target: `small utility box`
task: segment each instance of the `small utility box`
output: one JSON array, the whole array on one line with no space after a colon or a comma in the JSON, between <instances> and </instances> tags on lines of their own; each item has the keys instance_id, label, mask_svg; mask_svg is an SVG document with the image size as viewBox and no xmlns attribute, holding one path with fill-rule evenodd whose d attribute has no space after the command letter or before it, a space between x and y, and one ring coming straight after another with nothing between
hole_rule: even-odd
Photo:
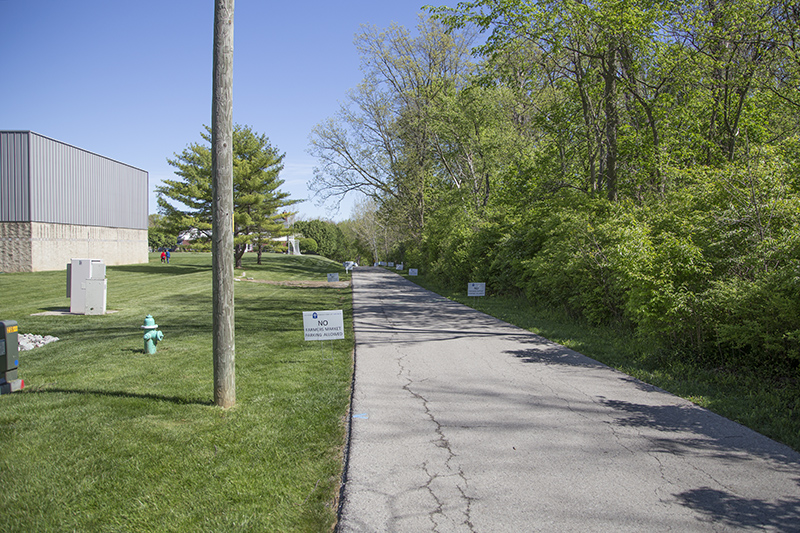
<instances>
[{"instance_id":1,"label":"small utility box","mask_svg":"<svg viewBox=\"0 0 800 533\"><path fill-rule=\"evenodd\" d=\"M101 315L105 314L106 310L107 293L106 266L100 259L73 259L67 269L67 295L70 299L70 312L74 314Z\"/></svg>"},{"instance_id":2,"label":"small utility box","mask_svg":"<svg viewBox=\"0 0 800 533\"><path fill-rule=\"evenodd\" d=\"M4 394L17 391L24 387L24 382L18 378L17 372L18 366L18 325L16 321L12 320L1 320L0 326L0 394Z\"/></svg>"}]
</instances>

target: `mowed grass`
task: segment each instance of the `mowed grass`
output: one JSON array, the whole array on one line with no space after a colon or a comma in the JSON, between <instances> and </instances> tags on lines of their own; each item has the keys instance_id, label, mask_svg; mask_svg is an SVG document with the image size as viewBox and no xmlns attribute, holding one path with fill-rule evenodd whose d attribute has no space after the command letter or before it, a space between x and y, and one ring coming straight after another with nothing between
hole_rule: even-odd
<instances>
[{"instance_id":1,"label":"mowed grass","mask_svg":"<svg viewBox=\"0 0 800 533\"><path fill-rule=\"evenodd\" d=\"M108 309L116 312L100 316L31 316L44 311L67 308L65 272L0 274L0 319L18 320L20 332L58 336L60 341L20 354L19 376L26 381L23 392L0 396L0 531L209 531L326 531L335 524L352 366L352 300L350 288L285 286L244 281L235 283L236 321L236 407L224 411L213 404L211 254L175 253L166 266L153 254L149 264L108 267ZM262 280L326 280L326 272L340 272L340 279L347 279L341 265L316 257L265 255L261 266L255 264L255 255L246 254L243 266L247 276ZM321 343L303 341L302 311L344 309L346 339ZM154 356L143 353L142 325L146 314L152 314L164 335Z\"/></svg>"},{"instance_id":2,"label":"mowed grass","mask_svg":"<svg viewBox=\"0 0 800 533\"><path fill-rule=\"evenodd\" d=\"M800 451L800 376L775 376L770 373L733 367L721 368L707 368L693 361L690 355L667 351L638 340L629 332L601 326L593 326L552 309L537 305L524 297L492 296L473 298L467 296L465 286L463 291L453 291L424 276L407 278L430 290L556 342L648 383L682 397Z\"/></svg>"}]
</instances>

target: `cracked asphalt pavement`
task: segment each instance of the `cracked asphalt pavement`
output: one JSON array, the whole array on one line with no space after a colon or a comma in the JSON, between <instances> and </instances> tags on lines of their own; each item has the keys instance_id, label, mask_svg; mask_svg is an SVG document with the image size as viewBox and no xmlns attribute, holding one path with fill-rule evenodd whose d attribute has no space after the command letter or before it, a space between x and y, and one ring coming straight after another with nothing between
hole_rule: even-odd
<instances>
[{"instance_id":1,"label":"cracked asphalt pavement","mask_svg":"<svg viewBox=\"0 0 800 533\"><path fill-rule=\"evenodd\" d=\"M645 532L800 531L800 454L744 427L547 340L439 296L381 268L357 268L353 274L356 359L350 441L338 532Z\"/></svg>"}]
</instances>

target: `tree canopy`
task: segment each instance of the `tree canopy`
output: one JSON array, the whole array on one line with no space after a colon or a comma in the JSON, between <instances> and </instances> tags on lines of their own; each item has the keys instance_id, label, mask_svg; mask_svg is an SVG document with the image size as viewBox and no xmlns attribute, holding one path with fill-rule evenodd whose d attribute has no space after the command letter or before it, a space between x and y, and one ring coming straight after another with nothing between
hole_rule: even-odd
<instances>
[{"instance_id":1,"label":"tree canopy","mask_svg":"<svg viewBox=\"0 0 800 533\"><path fill-rule=\"evenodd\" d=\"M155 214L151 214L148 218L148 246L153 250L158 250L164 248L172 248L176 246L177 242L177 233L169 230L164 224L164 219L163 215Z\"/></svg>"},{"instance_id":2,"label":"tree canopy","mask_svg":"<svg viewBox=\"0 0 800 533\"><path fill-rule=\"evenodd\" d=\"M686 2L651 0L554 2L513 0L477 0L429 9L433 20L423 20L415 34L394 25L385 31L368 28L356 39L365 77L339 112L312 132L311 151L320 161L311 190L337 197L358 190L370 200L356 209L348 226L359 245L376 259L405 262L458 288L471 281L485 281L490 292L521 294L592 322L622 327L665 348L712 365L744 365L797 373L800 369L800 291L796 282L800 255L800 103L800 9L792 2L759 0Z\"/></svg>"},{"instance_id":3,"label":"tree canopy","mask_svg":"<svg viewBox=\"0 0 800 533\"><path fill-rule=\"evenodd\" d=\"M299 201L289 199L289 194L278 189L285 182L278 177L282 169L284 156L273 146L265 135L256 133L248 126L235 125L233 131L234 216L232 221L234 233L234 252L237 267L241 265L241 258L250 243L258 248L269 239L287 234L283 222L285 208ZM157 189L159 210L174 232L195 228L210 238L212 230L212 198L211 135L210 128L206 126L201 135L203 142L191 144L172 159L168 159L169 164L178 169L174 172L181 179L165 180Z\"/></svg>"}]
</instances>

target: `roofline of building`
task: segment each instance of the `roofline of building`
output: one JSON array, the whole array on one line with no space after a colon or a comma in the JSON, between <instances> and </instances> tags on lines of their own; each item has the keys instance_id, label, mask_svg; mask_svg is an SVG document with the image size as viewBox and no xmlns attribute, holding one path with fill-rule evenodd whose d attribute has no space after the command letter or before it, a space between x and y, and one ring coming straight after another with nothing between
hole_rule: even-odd
<instances>
[{"instance_id":1,"label":"roofline of building","mask_svg":"<svg viewBox=\"0 0 800 533\"><path fill-rule=\"evenodd\" d=\"M130 168L147 174L149 180L149 172L145 170L109 157L93 152L63 141L44 135L31 130L0 130L0 134L5 133L23 133L32 134L75 149L118 164L126 166Z\"/></svg>"}]
</instances>

